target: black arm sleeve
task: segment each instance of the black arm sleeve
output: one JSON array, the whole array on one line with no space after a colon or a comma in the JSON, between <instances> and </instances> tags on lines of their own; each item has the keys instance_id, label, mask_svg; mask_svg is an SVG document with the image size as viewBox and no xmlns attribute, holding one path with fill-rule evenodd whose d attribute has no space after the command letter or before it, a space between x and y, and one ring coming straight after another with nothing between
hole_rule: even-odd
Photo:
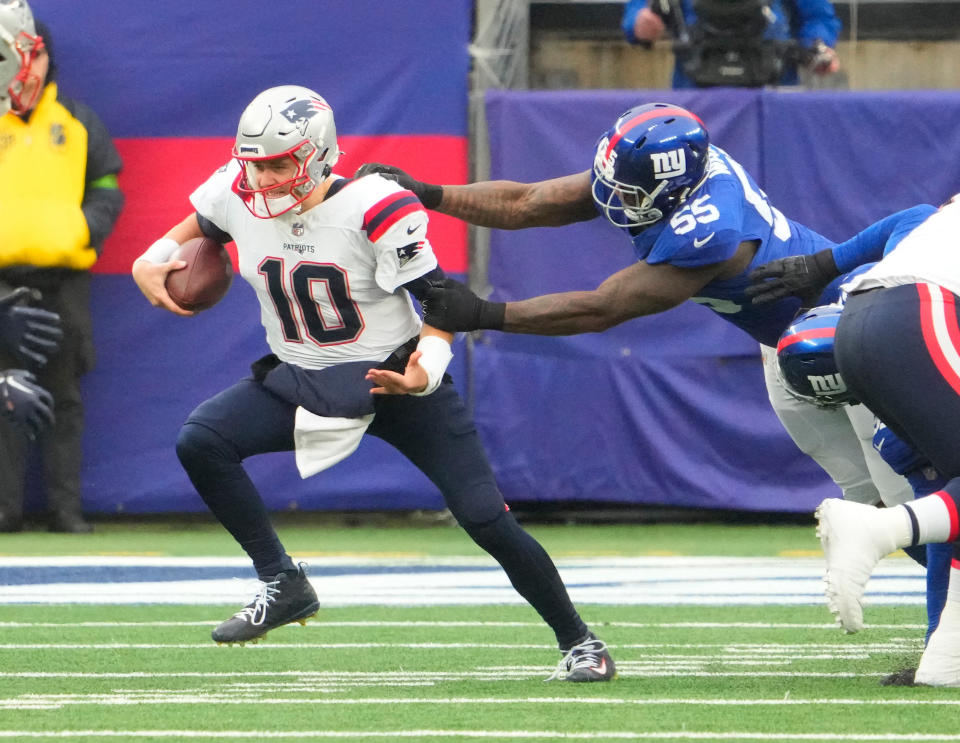
<instances>
[{"instance_id":1,"label":"black arm sleeve","mask_svg":"<svg viewBox=\"0 0 960 743\"><path fill-rule=\"evenodd\" d=\"M224 245L233 241L232 236L221 229L209 219L197 213L196 215L200 227L205 236L209 237L219 242Z\"/></svg>"},{"instance_id":2,"label":"black arm sleeve","mask_svg":"<svg viewBox=\"0 0 960 743\"><path fill-rule=\"evenodd\" d=\"M90 244L100 255L104 242L112 230L124 203L124 197L117 184L115 177L122 169L122 161L106 127L93 110L81 102L66 97L58 96L59 101L87 131L87 152L84 197L81 206L90 234Z\"/></svg>"},{"instance_id":3,"label":"black arm sleeve","mask_svg":"<svg viewBox=\"0 0 960 743\"><path fill-rule=\"evenodd\" d=\"M124 203L124 196L119 189L110 188L88 187L85 192L81 208L87 223L90 236L90 244L95 250L98 256L102 253L103 244L112 230Z\"/></svg>"},{"instance_id":4,"label":"black arm sleeve","mask_svg":"<svg viewBox=\"0 0 960 743\"><path fill-rule=\"evenodd\" d=\"M403 285L405 289L419 301L422 303L429 288L434 284L440 285L446 277L442 269L438 267L423 275Z\"/></svg>"}]
</instances>

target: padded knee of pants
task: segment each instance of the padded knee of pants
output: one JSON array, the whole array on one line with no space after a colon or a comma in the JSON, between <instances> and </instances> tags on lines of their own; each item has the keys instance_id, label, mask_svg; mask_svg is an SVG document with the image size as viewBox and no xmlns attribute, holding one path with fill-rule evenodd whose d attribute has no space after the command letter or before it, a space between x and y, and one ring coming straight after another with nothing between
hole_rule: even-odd
<instances>
[{"instance_id":1,"label":"padded knee of pants","mask_svg":"<svg viewBox=\"0 0 960 743\"><path fill-rule=\"evenodd\" d=\"M841 486L844 500L852 501L868 505L877 505L883 501L878 490L872 481L871 481L846 486L842 483L836 483Z\"/></svg>"},{"instance_id":2,"label":"padded knee of pants","mask_svg":"<svg viewBox=\"0 0 960 743\"><path fill-rule=\"evenodd\" d=\"M231 445L220 434L205 426L188 421L180 429L176 444L176 453L182 465L188 473L199 467L217 460L224 460L234 462L238 460L236 453Z\"/></svg>"},{"instance_id":3,"label":"padded knee of pants","mask_svg":"<svg viewBox=\"0 0 960 743\"><path fill-rule=\"evenodd\" d=\"M519 525L511 514L503 510L494 520L483 524L479 524L468 522L460 524L475 543L489 553L494 554L500 549L512 543L515 538L516 533L520 531Z\"/></svg>"}]
</instances>

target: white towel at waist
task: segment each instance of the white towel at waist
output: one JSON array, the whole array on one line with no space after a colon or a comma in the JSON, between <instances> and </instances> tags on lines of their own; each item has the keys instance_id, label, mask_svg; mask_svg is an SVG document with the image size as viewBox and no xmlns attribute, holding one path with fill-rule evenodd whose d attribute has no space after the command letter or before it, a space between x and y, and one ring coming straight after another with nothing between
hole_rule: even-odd
<instances>
[{"instance_id":1,"label":"white towel at waist","mask_svg":"<svg viewBox=\"0 0 960 743\"><path fill-rule=\"evenodd\" d=\"M302 478L307 478L332 466L352 454L357 448L367 428L374 418L373 414L355 418L339 418L318 416L299 406L296 411L294 436L296 464Z\"/></svg>"}]
</instances>

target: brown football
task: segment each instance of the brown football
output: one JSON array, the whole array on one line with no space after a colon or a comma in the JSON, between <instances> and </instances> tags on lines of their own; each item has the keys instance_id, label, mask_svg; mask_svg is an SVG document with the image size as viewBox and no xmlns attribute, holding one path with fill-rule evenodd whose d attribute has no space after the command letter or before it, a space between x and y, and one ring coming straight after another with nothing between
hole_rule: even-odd
<instances>
[{"instance_id":1,"label":"brown football","mask_svg":"<svg viewBox=\"0 0 960 743\"><path fill-rule=\"evenodd\" d=\"M224 297L232 282L233 270L230 256L222 244L208 237L201 237L186 241L171 255L171 260L184 260L188 265L182 269L170 272L167 276L165 286L172 300L181 308L192 311L208 310Z\"/></svg>"}]
</instances>

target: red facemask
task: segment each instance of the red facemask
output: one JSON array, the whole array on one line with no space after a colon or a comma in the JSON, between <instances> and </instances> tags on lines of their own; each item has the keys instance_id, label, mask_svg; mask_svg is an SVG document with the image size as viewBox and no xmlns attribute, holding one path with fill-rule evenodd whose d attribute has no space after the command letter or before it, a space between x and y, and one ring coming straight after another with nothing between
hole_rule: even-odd
<instances>
[{"instance_id":1,"label":"red facemask","mask_svg":"<svg viewBox=\"0 0 960 743\"><path fill-rule=\"evenodd\" d=\"M30 72L30 68L39 54L45 47L42 37L30 35L22 31L16 38L16 48L21 60L20 70L8 90L11 100L11 109L16 113L21 115L30 111L36 102L43 87L43 81L36 75ZM24 97L23 92L30 80L37 81L28 97Z\"/></svg>"}]
</instances>

